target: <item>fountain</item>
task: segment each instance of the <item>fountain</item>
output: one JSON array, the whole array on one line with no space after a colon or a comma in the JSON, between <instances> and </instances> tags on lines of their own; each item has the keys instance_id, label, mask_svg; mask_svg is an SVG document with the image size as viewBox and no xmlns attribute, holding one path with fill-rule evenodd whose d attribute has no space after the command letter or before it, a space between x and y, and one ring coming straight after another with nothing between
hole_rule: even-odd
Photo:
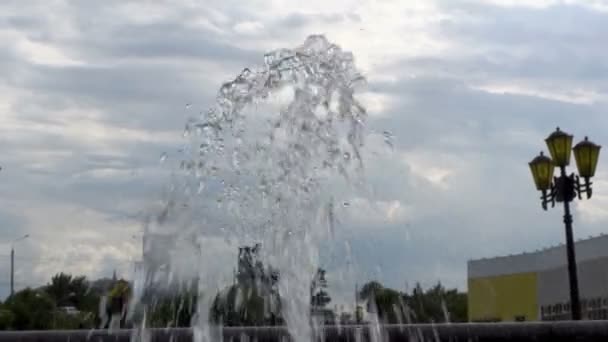
<instances>
[{"instance_id":1,"label":"fountain","mask_svg":"<svg viewBox=\"0 0 608 342\"><path fill-rule=\"evenodd\" d=\"M198 286L197 314L193 324L195 340L210 341L214 329L209 324L209 312L217 298L216 293L228 295L223 289L230 285L233 265L221 265L222 255L231 255L239 246L259 244L263 246L255 252L262 265L271 265L278 275L269 290L278 293L283 319L294 341L308 341L318 330L310 316L310 285L318 265L320 243L331 238L336 226L336 202L344 190L362 185L364 163L361 155L367 114L365 109L354 97L355 90L365 84L365 78L356 70L353 55L319 35L311 35L296 49L280 49L265 54L263 66L244 69L237 77L221 86L214 107L187 121L184 134L188 141L180 167L184 177L178 177L171 187L167 207L157 220L156 231L166 229L162 224L173 214L181 228L166 233L173 237L172 258L167 277L178 282L184 280L187 272L178 272L188 268L195 273ZM229 296L231 301L244 301L243 297L251 296L251 291L240 289ZM140 279L135 286L135 297L140 299L147 282ZM264 313L268 315L272 305L264 303ZM261 275L255 281L259 290Z\"/></svg>"}]
</instances>

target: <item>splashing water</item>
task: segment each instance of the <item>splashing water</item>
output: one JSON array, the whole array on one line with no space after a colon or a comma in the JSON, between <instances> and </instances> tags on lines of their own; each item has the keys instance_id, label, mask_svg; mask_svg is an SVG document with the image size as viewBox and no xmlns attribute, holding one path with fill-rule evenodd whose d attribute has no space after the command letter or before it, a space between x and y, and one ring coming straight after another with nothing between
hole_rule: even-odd
<instances>
[{"instance_id":1,"label":"splashing water","mask_svg":"<svg viewBox=\"0 0 608 342\"><path fill-rule=\"evenodd\" d=\"M168 156L166 152L164 152L160 155L160 159L159 161L161 164L165 162Z\"/></svg>"},{"instance_id":2,"label":"splashing water","mask_svg":"<svg viewBox=\"0 0 608 342\"><path fill-rule=\"evenodd\" d=\"M189 243L198 249L196 262L181 259L183 263L196 264L198 284L198 312L194 326L196 339L203 341L210 340L209 313L215 295L230 282L231 265L218 265L217 249L222 246L231 251L242 245L261 244L260 259L277 270L280 276L276 287L281 299L282 313L294 341L309 341L315 332L310 315L310 285L318 264L320 243L332 237L336 219L334 193L356 183L363 175L362 151L367 114L365 109L354 97L355 89L366 82L355 66L353 55L319 35L308 36L302 45L294 49L279 49L266 54L262 67L244 69L235 79L221 86L214 106L200 116L187 121L183 134L188 140L187 154L180 167L186 175L181 185L173 188L175 194L180 187L185 202L190 202L189 223L175 233L176 255ZM243 294L237 292L235 301L243 302ZM343 201L344 208L351 205Z\"/></svg>"}]
</instances>

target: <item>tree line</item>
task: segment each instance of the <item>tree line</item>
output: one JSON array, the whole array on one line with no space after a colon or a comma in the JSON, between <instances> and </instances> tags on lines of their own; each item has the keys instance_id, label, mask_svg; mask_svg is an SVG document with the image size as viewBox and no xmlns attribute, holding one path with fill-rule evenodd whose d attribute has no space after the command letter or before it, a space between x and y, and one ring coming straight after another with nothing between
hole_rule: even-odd
<instances>
[{"instance_id":1,"label":"tree line","mask_svg":"<svg viewBox=\"0 0 608 342\"><path fill-rule=\"evenodd\" d=\"M456 322L468 322L467 311L467 294L455 288L447 289L440 282L425 290L418 282L411 292L406 291L402 292L397 290L385 287L377 281L371 281L363 286L358 294L359 298L365 302L367 312L375 314L380 322L392 324L421 323Z\"/></svg>"},{"instance_id":2,"label":"tree line","mask_svg":"<svg viewBox=\"0 0 608 342\"><path fill-rule=\"evenodd\" d=\"M0 329L25 330L116 328L129 328L146 316L146 327L189 327L195 322L198 295L197 286L168 291L159 291L153 288L146 290L136 306L128 307L131 294L131 284L125 280L113 278L90 281L85 277L61 273L54 276L48 284L38 288L26 288L10 296L4 303L0 303ZM310 286L310 317L321 324L364 324L371 321L393 324L398 323L467 322L467 295L455 289L446 289L441 283L424 290L419 283L410 291L403 292L386 287L376 281L366 283L356 295L357 299L352 312L332 310L330 306L332 299L328 290L331 277L324 268L318 268L312 279ZM259 257L260 245L239 248L238 267L233 283L214 295L209 314L210 322L227 326L246 326L283 325L282 300L278 290L280 273L272 267L263 264Z\"/></svg>"},{"instance_id":3,"label":"tree line","mask_svg":"<svg viewBox=\"0 0 608 342\"><path fill-rule=\"evenodd\" d=\"M0 329L7 330L33 330L106 328L110 326L113 317L118 317L128 301L130 290L129 283L123 279L102 279L91 282L84 276L73 276L68 274L60 273L51 278L49 284L36 288L25 288L8 297L0 306Z\"/></svg>"}]
</instances>

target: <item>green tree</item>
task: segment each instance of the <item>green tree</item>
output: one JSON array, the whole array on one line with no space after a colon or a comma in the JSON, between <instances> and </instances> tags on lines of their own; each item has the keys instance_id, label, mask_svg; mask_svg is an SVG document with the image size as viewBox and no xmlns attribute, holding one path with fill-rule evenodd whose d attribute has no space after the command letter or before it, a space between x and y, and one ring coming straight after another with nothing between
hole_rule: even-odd
<instances>
[{"instance_id":1,"label":"green tree","mask_svg":"<svg viewBox=\"0 0 608 342\"><path fill-rule=\"evenodd\" d=\"M57 306L61 306L72 305L71 300L74 295L71 291L72 276L68 274L60 273L51 278L51 282L46 286L45 290L48 295L54 300Z\"/></svg>"},{"instance_id":2,"label":"green tree","mask_svg":"<svg viewBox=\"0 0 608 342\"><path fill-rule=\"evenodd\" d=\"M383 287L380 283L373 281L363 286L359 294L360 298L367 301L367 311L376 314L380 322L390 324L403 323L406 312L401 295L399 292L392 289Z\"/></svg>"},{"instance_id":3,"label":"green tree","mask_svg":"<svg viewBox=\"0 0 608 342\"><path fill-rule=\"evenodd\" d=\"M5 330L10 329L13 325L13 321L14 323L15 316L13 313L6 305L2 304L0 307L0 330Z\"/></svg>"},{"instance_id":4,"label":"green tree","mask_svg":"<svg viewBox=\"0 0 608 342\"><path fill-rule=\"evenodd\" d=\"M366 300L372 297L374 293L378 292L384 288L379 282L375 281L370 281L363 286L359 292L359 298Z\"/></svg>"},{"instance_id":5,"label":"green tree","mask_svg":"<svg viewBox=\"0 0 608 342\"><path fill-rule=\"evenodd\" d=\"M440 283L438 283L425 291L421 287L418 283L410 295L405 295L405 301L413 310L417 322L467 322L467 294L460 292L456 289L447 289Z\"/></svg>"},{"instance_id":6,"label":"green tree","mask_svg":"<svg viewBox=\"0 0 608 342\"><path fill-rule=\"evenodd\" d=\"M229 287L226 291L217 295L212 305L211 312L212 322L217 324L221 323L227 326L249 326L272 325L279 324L280 318L280 303L278 298L278 294L268 293L260 287L254 286L245 286L237 284Z\"/></svg>"},{"instance_id":7,"label":"green tree","mask_svg":"<svg viewBox=\"0 0 608 342\"><path fill-rule=\"evenodd\" d=\"M282 323L281 310L281 300L279 296L277 286L280 274L271 267L264 267L258 256L261 245L257 244L252 247L243 247L239 248L237 280L236 284L228 287L216 295L210 310L210 318L213 323L229 326L238 326L277 325Z\"/></svg>"},{"instance_id":8,"label":"green tree","mask_svg":"<svg viewBox=\"0 0 608 342\"><path fill-rule=\"evenodd\" d=\"M45 287L45 291L52 297L58 307L73 306L82 311L95 313L98 309L99 302L101 294L91 290L91 287L85 276L74 277L71 275L63 273L59 273L52 277L50 283Z\"/></svg>"},{"instance_id":9,"label":"green tree","mask_svg":"<svg viewBox=\"0 0 608 342\"><path fill-rule=\"evenodd\" d=\"M61 310L57 310L54 314L53 327L66 329L94 327L99 320L99 305L102 293L92 288L90 283L85 276L73 276L62 272L52 277L50 283L45 286L44 290L54 301L57 307L62 307L73 306L81 312L78 314L66 313Z\"/></svg>"},{"instance_id":10,"label":"green tree","mask_svg":"<svg viewBox=\"0 0 608 342\"><path fill-rule=\"evenodd\" d=\"M386 323L399 323L414 322L419 323L442 322L467 322L467 295L455 289L447 289L440 283L425 290L417 283L411 294L407 293L402 293L393 289L383 287L379 282L371 281L363 286L359 293L359 297L367 301L367 311L376 313L380 321Z\"/></svg>"},{"instance_id":11,"label":"green tree","mask_svg":"<svg viewBox=\"0 0 608 342\"><path fill-rule=\"evenodd\" d=\"M18 292L7 299L5 307L12 312L14 316L11 327L16 330L44 330L52 328L53 313L56 308L54 301L46 292L36 290L27 288Z\"/></svg>"},{"instance_id":12,"label":"green tree","mask_svg":"<svg viewBox=\"0 0 608 342\"><path fill-rule=\"evenodd\" d=\"M181 293L166 295L168 294L158 296L150 304L148 313L149 325L151 327L187 327L191 326L192 318L195 313L196 307L196 294L194 290L186 290Z\"/></svg>"}]
</instances>

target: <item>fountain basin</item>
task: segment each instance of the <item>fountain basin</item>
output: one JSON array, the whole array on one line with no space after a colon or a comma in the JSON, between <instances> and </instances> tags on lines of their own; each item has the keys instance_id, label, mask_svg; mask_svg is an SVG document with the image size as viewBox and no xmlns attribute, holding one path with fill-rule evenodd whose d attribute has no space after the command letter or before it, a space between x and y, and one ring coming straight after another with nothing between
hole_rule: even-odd
<instances>
[{"instance_id":1,"label":"fountain basin","mask_svg":"<svg viewBox=\"0 0 608 342\"><path fill-rule=\"evenodd\" d=\"M414 324L410 325L385 325L378 327L358 325L338 326L328 326L323 329L324 338L319 341L448 341L452 342L465 341L591 341L608 340L608 321L563 321L559 322L497 323ZM128 342L138 332L131 330L118 330L114 331L102 330L80 330L76 331L10 331L0 332L0 342L9 341L34 342L44 341L97 342ZM286 341L289 335L286 327L227 327L220 330L225 341ZM189 328L174 328L170 329L150 329L146 331L152 342L162 342L167 341L184 342L193 340L193 330ZM374 333L379 331L383 338L371 340L370 336L379 336Z\"/></svg>"}]
</instances>

